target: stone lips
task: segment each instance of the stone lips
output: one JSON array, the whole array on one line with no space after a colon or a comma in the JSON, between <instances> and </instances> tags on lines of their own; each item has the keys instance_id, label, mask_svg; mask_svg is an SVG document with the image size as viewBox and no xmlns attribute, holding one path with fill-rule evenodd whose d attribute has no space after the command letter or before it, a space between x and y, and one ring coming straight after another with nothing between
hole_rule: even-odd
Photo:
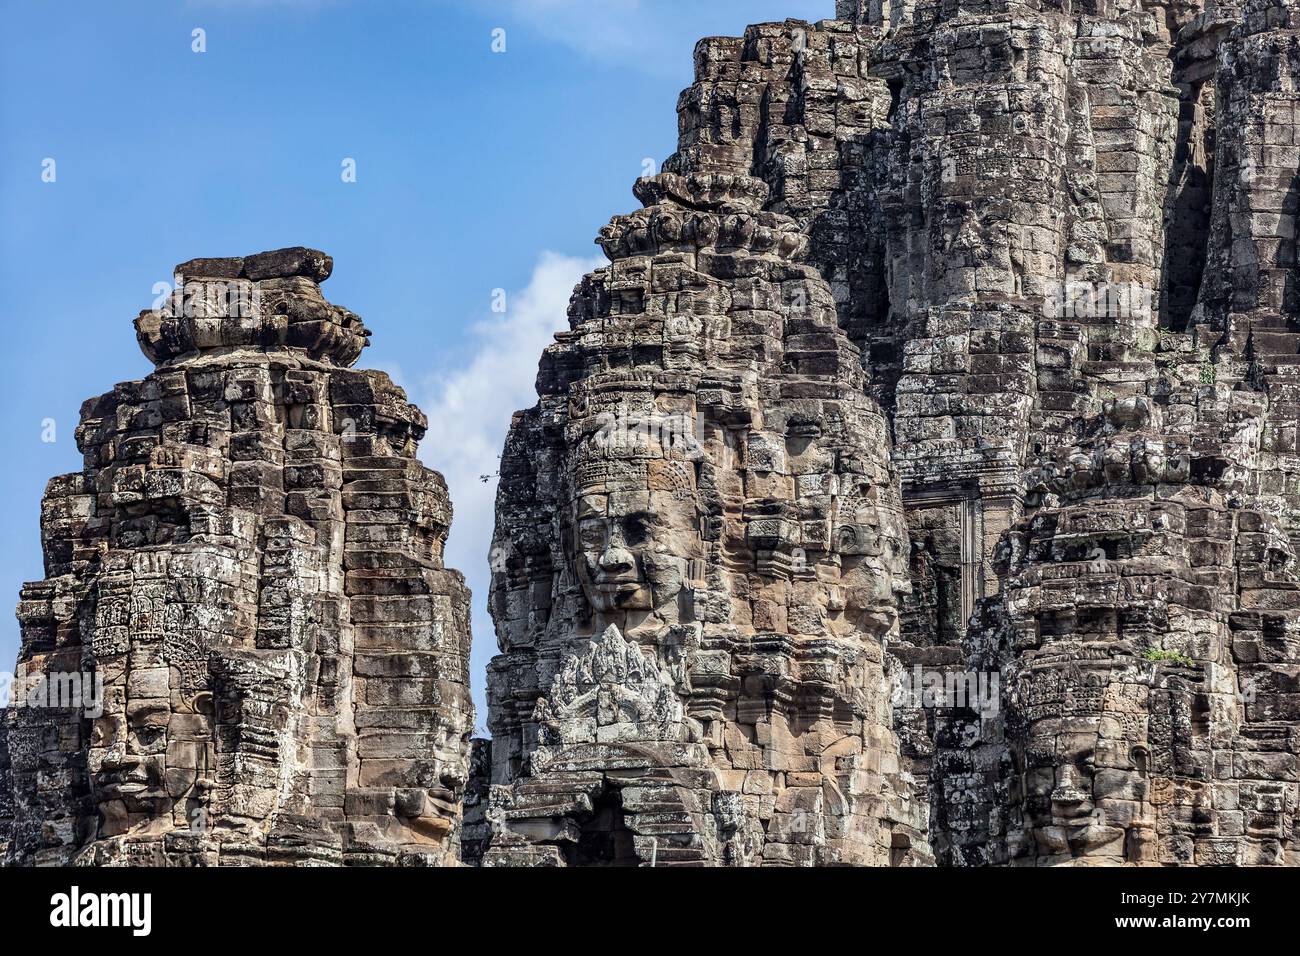
<instances>
[{"instance_id":1,"label":"stone lips","mask_svg":"<svg viewBox=\"0 0 1300 956\"><path fill-rule=\"evenodd\" d=\"M364 343L359 320L323 300L315 283L329 275L331 259L309 249L291 249L238 259L195 260L177 268L185 290L193 281L252 283L264 308L252 326L207 313L164 313L140 332L159 369L84 404L77 437L85 469L50 481L41 511L47 579L23 588L21 667L34 676L92 672L104 681L103 713L44 707L10 707L0 728L0 817L11 864L188 865L443 865L457 862L473 712L468 690L469 596L460 575L441 563L452 512L443 479L414 457L426 418L383 373L347 369Z\"/></svg>"}]
</instances>

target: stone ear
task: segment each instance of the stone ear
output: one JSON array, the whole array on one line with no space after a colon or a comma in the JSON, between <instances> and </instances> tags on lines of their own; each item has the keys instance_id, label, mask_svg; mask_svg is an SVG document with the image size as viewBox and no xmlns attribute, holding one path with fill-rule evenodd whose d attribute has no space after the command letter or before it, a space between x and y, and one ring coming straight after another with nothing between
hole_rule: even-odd
<instances>
[{"instance_id":1,"label":"stone ear","mask_svg":"<svg viewBox=\"0 0 1300 956\"><path fill-rule=\"evenodd\" d=\"M191 705L196 713L203 715L211 719L215 719L215 703L213 693L206 691L195 694Z\"/></svg>"}]
</instances>

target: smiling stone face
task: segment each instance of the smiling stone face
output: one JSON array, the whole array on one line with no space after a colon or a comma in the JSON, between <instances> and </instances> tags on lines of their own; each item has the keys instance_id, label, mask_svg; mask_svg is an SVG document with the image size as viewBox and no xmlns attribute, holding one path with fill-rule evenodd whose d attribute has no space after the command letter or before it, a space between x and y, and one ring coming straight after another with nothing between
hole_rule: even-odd
<instances>
[{"instance_id":1,"label":"smiling stone face","mask_svg":"<svg viewBox=\"0 0 1300 956\"><path fill-rule=\"evenodd\" d=\"M188 550L113 552L106 560L109 570L99 579L89 660L104 685L103 711L91 718L86 760L90 797L97 812L96 834L99 839L152 837L179 829L200 837L212 812L211 797L217 785L217 727L212 660L235 640L238 616L231 608L249 600L250 584L239 576L234 555L211 546L193 546Z\"/></svg>"},{"instance_id":2,"label":"smiling stone face","mask_svg":"<svg viewBox=\"0 0 1300 956\"><path fill-rule=\"evenodd\" d=\"M576 516L580 554L578 570L587 597L596 611L649 610L652 605L652 595L645 576L644 559L641 549L649 537L649 527L656 523L654 513L640 508L624 514L610 513L609 497L604 495L585 495L577 501Z\"/></svg>"},{"instance_id":3,"label":"smiling stone face","mask_svg":"<svg viewBox=\"0 0 1300 956\"><path fill-rule=\"evenodd\" d=\"M694 468L688 461L671 458L650 459L613 452L580 461L574 472L581 477L572 508L573 535L576 544L575 569L591 609L607 616L631 611L651 612L668 624L680 620L678 600L690 581L692 563L703 556L694 490ZM624 475L635 474L641 483L640 489L623 489Z\"/></svg>"},{"instance_id":4,"label":"smiling stone face","mask_svg":"<svg viewBox=\"0 0 1300 956\"><path fill-rule=\"evenodd\" d=\"M1036 856L1065 865L1082 856L1116 863L1149 861L1142 844L1154 821L1147 762L1148 690L1141 668L1103 657L1081 663L1048 654L1017 672L1010 700L1008 736L1019 779L1013 800L1020 824L1012 829L1009 845L1013 856Z\"/></svg>"},{"instance_id":5,"label":"smiling stone face","mask_svg":"<svg viewBox=\"0 0 1300 956\"><path fill-rule=\"evenodd\" d=\"M141 806L146 800L166 798L163 780L167 745L167 724L170 714L165 702L145 701L127 707L124 715L116 715L102 719L109 731L108 746L101 755L92 753L91 762L93 790L102 809L115 800L123 800L129 809L148 809Z\"/></svg>"},{"instance_id":6,"label":"smiling stone face","mask_svg":"<svg viewBox=\"0 0 1300 956\"><path fill-rule=\"evenodd\" d=\"M95 724L88 761L92 795L99 813L99 836L108 838L130 832L193 826L208 816L207 802L213 788L216 763L212 696L206 692L193 695L179 694L180 705L175 713L161 700L145 700L105 714Z\"/></svg>"}]
</instances>

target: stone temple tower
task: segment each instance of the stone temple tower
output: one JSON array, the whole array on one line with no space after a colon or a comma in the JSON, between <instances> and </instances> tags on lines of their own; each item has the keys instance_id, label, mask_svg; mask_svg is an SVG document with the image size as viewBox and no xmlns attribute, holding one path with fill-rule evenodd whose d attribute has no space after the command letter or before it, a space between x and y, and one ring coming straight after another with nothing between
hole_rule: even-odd
<instances>
[{"instance_id":1,"label":"stone temple tower","mask_svg":"<svg viewBox=\"0 0 1300 956\"><path fill-rule=\"evenodd\" d=\"M136 322L155 373L86 404L78 436L86 467L51 483L42 514L47 580L23 590L22 698L0 732L0 842L13 862L466 862L487 865L1300 866L1300 0L839 0L832 20L767 23L696 44L694 83L678 98L678 150L633 189L641 208L613 219L597 240L610 262L578 283L562 330L540 358L537 404L514 415L501 461L489 600L499 652L488 669L489 740L468 745L466 592L440 559L450 513L441 480L413 458L424 421L383 375L350 371L367 335L358 318L320 298L330 260L305 249L184 264L175 300Z\"/></svg>"},{"instance_id":2,"label":"stone temple tower","mask_svg":"<svg viewBox=\"0 0 1300 956\"><path fill-rule=\"evenodd\" d=\"M643 179L636 186L643 210L614 220L600 235L612 265L587 277L571 301L570 326L543 357L539 406L516 416L502 461L491 607L503 652L490 667L493 789L489 792L487 864L910 864L925 861L923 801L915 801L892 727L884 645L899 634L898 593L906 581L906 532L883 412L864 392L861 354L838 327L831 288L805 258L808 239L789 216L763 210L769 187L750 176L710 172Z\"/></svg>"},{"instance_id":3,"label":"stone temple tower","mask_svg":"<svg viewBox=\"0 0 1300 956\"><path fill-rule=\"evenodd\" d=\"M46 580L24 586L19 607L22 643L13 702L0 726L0 812L11 864L445 864L457 861L472 712L468 691L468 594L460 574L441 563L451 511L443 478L414 457L427 421L383 373L351 369L371 334L356 315L324 300L319 287L333 269L329 255L294 247L241 258L192 260L177 267L174 295L136 320L137 338L156 371L83 404L77 436L85 467L50 481L41 510Z\"/></svg>"},{"instance_id":4,"label":"stone temple tower","mask_svg":"<svg viewBox=\"0 0 1300 956\"><path fill-rule=\"evenodd\" d=\"M1300 3L1288 0L840 0L833 20L763 24L695 46L696 82L679 97L679 150L635 189L646 209L614 220L599 240L612 262L579 285L565 330L542 357L538 405L517 415L503 455L491 604L501 651L489 674L491 744L473 850L487 863L1106 865L1300 865L1300 535L1298 216L1300 212Z\"/></svg>"}]
</instances>

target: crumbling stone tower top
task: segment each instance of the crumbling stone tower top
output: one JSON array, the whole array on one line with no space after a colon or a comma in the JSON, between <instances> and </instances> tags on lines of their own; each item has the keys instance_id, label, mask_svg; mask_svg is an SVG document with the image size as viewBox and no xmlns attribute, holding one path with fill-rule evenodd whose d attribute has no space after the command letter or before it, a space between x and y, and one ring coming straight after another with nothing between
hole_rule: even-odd
<instances>
[{"instance_id":1,"label":"crumbling stone tower top","mask_svg":"<svg viewBox=\"0 0 1300 956\"><path fill-rule=\"evenodd\" d=\"M356 314L325 300L318 286L332 274L333 258L317 250L295 247L243 257L195 259L175 266L176 291L167 309L142 311L135 324L142 352L157 365L164 365L202 355L222 354L222 350L284 348L305 351L310 358L350 368L368 343L369 332Z\"/></svg>"}]
</instances>

